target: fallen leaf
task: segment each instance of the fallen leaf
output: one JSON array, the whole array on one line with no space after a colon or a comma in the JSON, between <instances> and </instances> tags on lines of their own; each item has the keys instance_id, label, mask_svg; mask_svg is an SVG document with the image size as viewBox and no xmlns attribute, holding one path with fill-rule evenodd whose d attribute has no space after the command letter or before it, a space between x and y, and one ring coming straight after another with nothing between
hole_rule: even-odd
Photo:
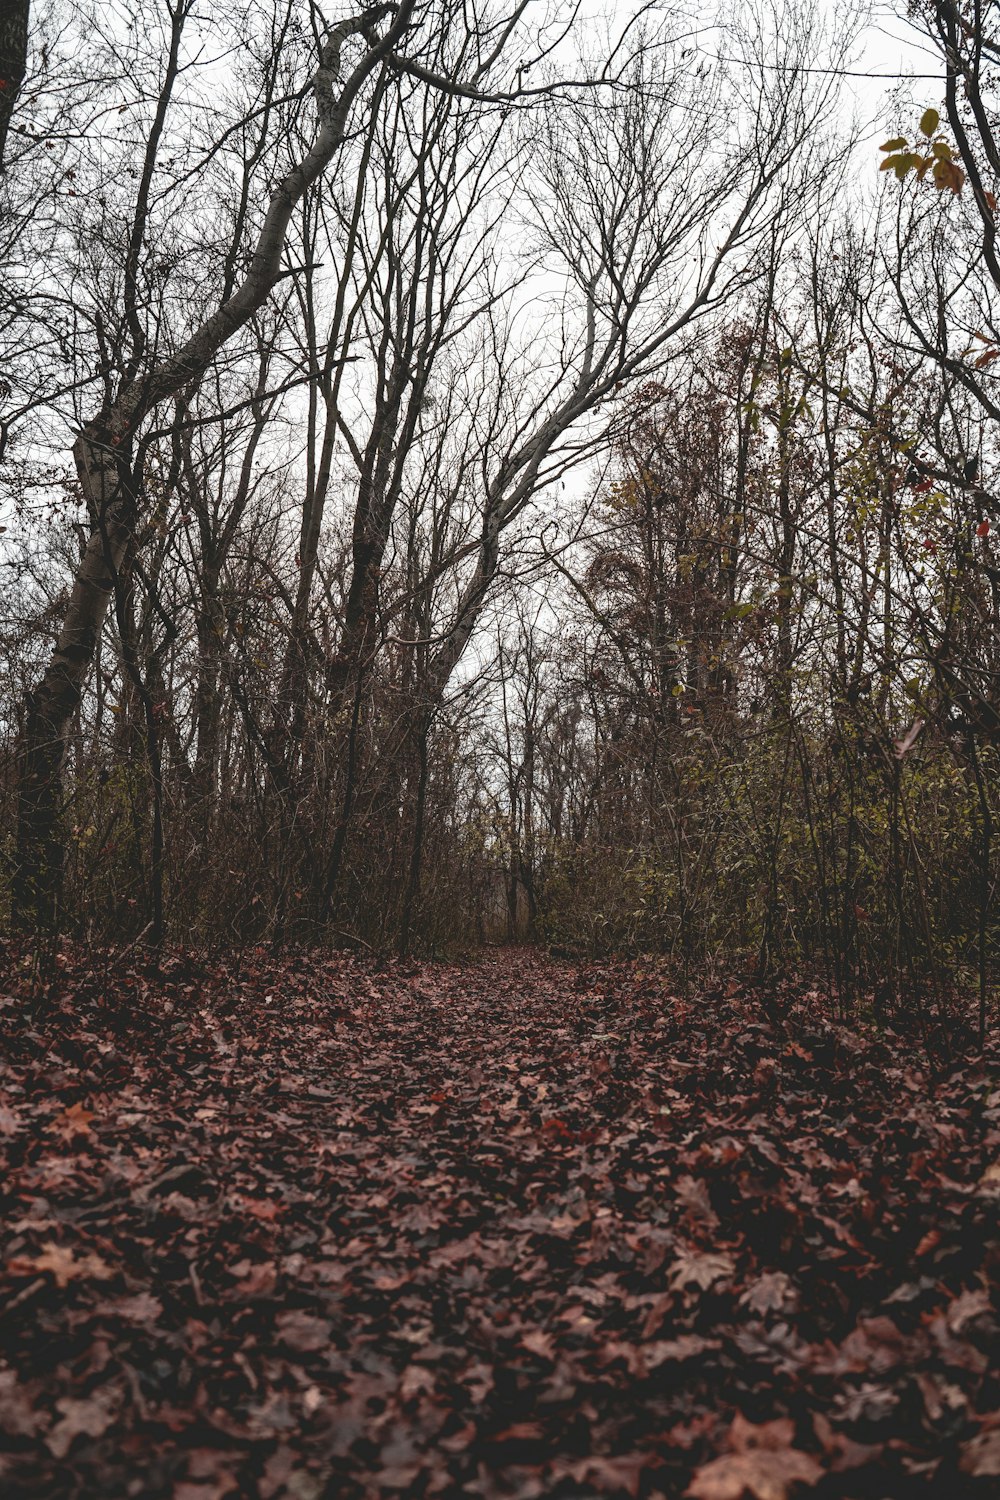
<instances>
[{"instance_id":1,"label":"fallen leaf","mask_svg":"<svg viewBox=\"0 0 1000 1500\"><path fill-rule=\"evenodd\" d=\"M699 1356L705 1352L722 1348L721 1340L708 1338L695 1334L683 1334L675 1339L657 1341L641 1346L641 1354L648 1369L656 1369L669 1362L682 1362Z\"/></svg>"},{"instance_id":2,"label":"fallen leaf","mask_svg":"<svg viewBox=\"0 0 1000 1500\"><path fill-rule=\"evenodd\" d=\"M701 1252L684 1253L675 1261L670 1269L670 1284L678 1289L690 1285L697 1285L702 1291L707 1291L718 1282L734 1275L736 1267L731 1257L725 1253Z\"/></svg>"},{"instance_id":3,"label":"fallen leaf","mask_svg":"<svg viewBox=\"0 0 1000 1500\"><path fill-rule=\"evenodd\" d=\"M962 1445L959 1466L962 1472L975 1478L1000 1477L1000 1426L990 1431L983 1432Z\"/></svg>"},{"instance_id":4,"label":"fallen leaf","mask_svg":"<svg viewBox=\"0 0 1000 1500\"><path fill-rule=\"evenodd\" d=\"M328 1347L331 1341L331 1326L328 1320L316 1316L300 1309L294 1309L280 1313L276 1320L276 1329L280 1342L297 1351L305 1353L317 1351Z\"/></svg>"},{"instance_id":5,"label":"fallen leaf","mask_svg":"<svg viewBox=\"0 0 1000 1500\"><path fill-rule=\"evenodd\" d=\"M748 1495L755 1500L786 1500L799 1487L813 1488L823 1477L824 1471L817 1461L805 1453L790 1448L781 1451L761 1450L724 1455L698 1468L685 1494L693 1500L744 1500Z\"/></svg>"},{"instance_id":6,"label":"fallen leaf","mask_svg":"<svg viewBox=\"0 0 1000 1500\"><path fill-rule=\"evenodd\" d=\"M107 1430L113 1419L118 1402L117 1393L102 1391L87 1399L61 1398L56 1401L56 1408L63 1415L47 1436L46 1443L53 1456L59 1459L65 1458L77 1436L101 1437Z\"/></svg>"},{"instance_id":7,"label":"fallen leaf","mask_svg":"<svg viewBox=\"0 0 1000 1500\"><path fill-rule=\"evenodd\" d=\"M740 1305L748 1308L753 1312L761 1315L774 1311L790 1311L798 1305L798 1295L793 1283L785 1272L766 1272L758 1278L740 1296Z\"/></svg>"},{"instance_id":8,"label":"fallen leaf","mask_svg":"<svg viewBox=\"0 0 1000 1500\"><path fill-rule=\"evenodd\" d=\"M42 1254L33 1258L18 1257L8 1262L7 1269L9 1273L21 1276L33 1276L48 1272L52 1274L60 1288L64 1288L72 1280L87 1279L102 1280L110 1278L116 1273L101 1257L89 1251L78 1257L71 1248L48 1241L42 1244Z\"/></svg>"},{"instance_id":9,"label":"fallen leaf","mask_svg":"<svg viewBox=\"0 0 1000 1500\"><path fill-rule=\"evenodd\" d=\"M0 1430L12 1437L33 1437L48 1424L48 1415L35 1405L27 1388L21 1384L15 1371L0 1369Z\"/></svg>"}]
</instances>

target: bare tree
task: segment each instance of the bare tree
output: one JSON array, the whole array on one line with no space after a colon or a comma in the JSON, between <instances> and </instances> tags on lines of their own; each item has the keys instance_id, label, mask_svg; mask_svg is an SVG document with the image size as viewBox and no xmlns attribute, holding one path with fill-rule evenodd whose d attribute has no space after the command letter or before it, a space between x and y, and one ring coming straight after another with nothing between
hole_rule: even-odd
<instances>
[{"instance_id":1,"label":"bare tree","mask_svg":"<svg viewBox=\"0 0 1000 1500\"><path fill-rule=\"evenodd\" d=\"M250 255L241 250L244 226L238 219L233 255L244 257L245 270L225 291L221 305L182 335L176 348L164 351L152 345L136 307L138 257L147 235L152 185L173 89L179 74L182 38L192 10L183 0L173 10L158 105L149 127L122 273L129 327L124 363L99 409L83 426L74 445L75 466L92 525L50 665L31 696L24 744L14 902L19 921L51 920L57 902L62 861L59 833L60 779L67 727L87 680L106 610L143 505L142 476L135 466L136 444L149 417L163 402L197 385L213 359L266 301L282 274L282 256L294 208L331 165L345 139L352 110L369 80L405 39L413 23L414 6L406 0L399 6L380 5L332 27L323 38L312 87L318 124L304 154L277 180ZM353 46L353 61L344 54Z\"/></svg>"}]
</instances>

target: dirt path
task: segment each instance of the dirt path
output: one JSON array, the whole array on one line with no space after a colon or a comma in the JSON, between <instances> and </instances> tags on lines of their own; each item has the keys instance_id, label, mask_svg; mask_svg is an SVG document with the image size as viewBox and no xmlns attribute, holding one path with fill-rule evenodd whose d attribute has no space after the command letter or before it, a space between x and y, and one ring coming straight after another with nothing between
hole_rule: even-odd
<instances>
[{"instance_id":1,"label":"dirt path","mask_svg":"<svg viewBox=\"0 0 1000 1500\"><path fill-rule=\"evenodd\" d=\"M932 1085L898 1041L866 1039L820 1021L815 998L792 1008L778 1032L737 984L683 1002L635 967L579 968L502 950L470 964L374 968L352 959L245 964L239 977L177 960L158 978L69 954L45 1011L26 1020L25 979L10 969L1 1058L0 1492L6 1496L220 1500L224 1497L513 1496L684 1495L706 1500L992 1494L1000 1469L1000 1383L988 1355L997 1335L1000 1079L973 1063Z\"/></svg>"}]
</instances>

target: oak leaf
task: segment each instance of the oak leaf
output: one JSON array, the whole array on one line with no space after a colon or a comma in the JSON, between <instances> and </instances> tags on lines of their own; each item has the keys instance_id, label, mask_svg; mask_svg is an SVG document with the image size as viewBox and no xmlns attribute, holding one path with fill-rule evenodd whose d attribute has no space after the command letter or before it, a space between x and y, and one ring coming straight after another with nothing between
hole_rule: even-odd
<instances>
[{"instance_id":1,"label":"oak leaf","mask_svg":"<svg viewBox=\"0 0 1000 1500\"><path fill-rule=\"evenodd\" d=\"M682 1334L671 1340L659 1340L643 1346L641 1350L647 1369L656 1369L669 1362L682 1362L696 1357L708 1351L721 1348L721 1341L696 1334Z\"/></svg>"},{"instance_id":2,"label":"oak leaf","mask_svg":"<svg viewBox=\"0 0 1000 1500\"><path fill-rule=\"evenodd\" d=\"M81 1399L67 1397L59 1399L56 1403L57 1409L62 1415L47 1437L46 1442L51 1453L58 1459L65 1458L76 1436L101 1437L111 1424L117 1404L117 1396L115 1392L102 1391L92 1397Z\"/></svg>"},{"instance_id":3,"label":"oak leaf","mask_svg":"<svg viewBox=\"0 0 1000 1500\"><path fill-rule=\"evenodd\" d=\"M42 1246L42 1254L33 1258L22 1257L9 1261L7 1269L11 1274L25 1276L51 1272L58 1287L63 1288L72 1280L85 1279L103 1280L111 1278L115 1274L113 1269L99 1256L91 1252L76 1257L71 1247L61 1246L51 1241L45 1241Z\"/></svg>"}]
</instances>

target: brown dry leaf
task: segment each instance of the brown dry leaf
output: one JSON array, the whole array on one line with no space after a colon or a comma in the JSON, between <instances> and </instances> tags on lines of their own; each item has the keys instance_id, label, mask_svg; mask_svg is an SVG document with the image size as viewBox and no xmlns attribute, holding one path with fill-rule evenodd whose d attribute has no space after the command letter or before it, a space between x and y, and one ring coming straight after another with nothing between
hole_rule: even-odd
<instances>
[{"instance_id":1,"label":"brown dry leaf","mask_svg":"<svg viewBox=\"0 0 1000 1500\"><path fill-rule=\"evenodd\" d=\"M990 1431L982 1432L962 1446L959 1467L962 1472L976 1478L1000 1476L1000 1427Z\"/></svg>"},{"instance_id":2,"label":"brown dry leaf","mask_svg":"<svg viewBox=\"0 0 1000 1500\"><path fill-rule=\"evenodd\" d=\"M79 1135L90 1135L94 1133L89 1122L96 1117L96 1112L88 1110L78 1102L67 1109L53 1121L49 1128L67 1142Z\"/></svg>"},{"instance_id":3,"label":"brown dry leaf","mask_svg":"<svg viewBox=\"0 0 1000 1500\"><path fill-rule=\"evenodd\" d=\"M407 1402L422 1394L432 1394L434 1390L434 1377L431 1371L422 1365L410 1364L404 1371L400 1381L399 1394L402 1401Z\"/></svg>"},{"instance_id":4,"label":"brown dry leaf","mask_svg":"<svg viewBox=\"0 0 1000 1500\"><path fill-rule=\"evenodd\" d=\"M795 1431L794 1424L790 1418L784 1417L760 1424L751 1423L741 1412L736 1412L727 1437L729 1447L739 1452L755 1449L780 1450L791 1447L794 1439Z\"/></svg>"},{"instance_id":5,"label":"brown dry leaf","mask_svg":"<svg viewBox=\"0 0 1000 1500\"><path fill-rule=\"evenodd\" d=\"M274 1290L277 1284L277 1270L274 1262L260 1262L252 1265L248 1272L225 1293L225 1300L251 1300L255 1298L269 1296Z\"/></svg>"},{"instance_id":6,"label":"brown dry leaf","mask_svg":"<svg viewBox=\"0 0 1000 1500\"><path fill-rule=\"evenodd\" d=\"M100 1391L93 1396L82 1400L66 1397L58 1400L55 1405L62 1416L45 1440L50 1451L57 1459L65 1458L76 1436L101 1437L111 1424L117 1404L117 1393L110 1391Z\"/></svg>"},{"instance_id":7,"label":"brown dry leaf","mask_svg":"<svg viewBox=\"0 0 1000 1500\"><path fill-rule=\"evenodd\" d=\"M954 1334L960 1335L968 1325L980 1318L992 1316L992 1303L989 1294L982 1289L964 1291L956 1297L947 1310L946 1319L949 1330Z\"/></svg>"},{"instance_id":8,"label":"brown dry leaf","mask_svg":"<svg viewBox=\"0 0 1000 1500\"><path fill-rule=\"evenodd\" d=\"M754 1449L744 1452L725 1455L702 1466L697 1470L686 1493L693 1500L742 1500L749 1495L754 1500L787 1500L796 1486L814 1487L822 1478L824 1470L814 1458L796 1449Z\"/></svg>"},{"instance_id":9,"label":"brown dry leaf","mask_svg":"<svg viewBox=\"0 0 1000 1500\"><path fill-rule=\"evenodd\" d=\"M550 1360L555 1358L555 1347L552 1336L541 1330L531 1330L521 1338L521 1345L529 1352Z\"/></svg>"},{"instance_id":10,"label":"brown dry leaf","mask_svg":"<svg viewBox=\"0 0 1000 1500\"><path fill-rule=\"evenodd\" d=\"M329 1347L331 1340L331 1326L328 1320L318 1317L299 1309L293 1309L280 1314L276 1320L276 1329L281 1343L299 1352L313 1352Z\"/></svg>"},{"instance_id":11,"label":"brown dry leaf","mask_svg":"<svg viewBox=\"0 0 1000 1500\"><path fill-rule=\"evenodd\" d=\"M237 1193L232 1195L231 1200L233 1208L238 1212L242 1212L265 1222L274 1222L279 1219L283 1211L282 1205L272 1200L263 1199Z\"/></svg>"},{"instance_id":12,"label":"brown dry leaf","mask_svg":"<svg viewBox=\"0 0 1000 1500\"><path fill-rule=\"evenodd\" d=\"M498 1433L493 1440L495 1443L539 1441L545 1437L545 1430L541 1422L528 1420L516 1423Z\"/></svg>"},{"instance_id":13,"label":"brown dry leaf","mask_svg":"<svg viewBox=\"0 0 1000 1500\"><path fill-rule=\"evenodd\" d=\"M199 1483L187 1480L177 1481L172 1492L172 1500L224 1500L224 1497L232 1495L237 1488L237 1480L231 1475Z\"/></svg>"},{"instance_id":14,"label":"brown dry leaf","mask_svg":"<svg viewBox=\"0 0 1000 1500\"><path fill-rule=\"evenodd\" d=\"M721 1340L704 1337L696 1334L682 1334L677 1339L656 1341L641 1347L641 1352L647 1368L651 1370L656 1369L668 1362L681 1362L694 1358L707 1351L721 1348Z\"/></svg>"},{"instance_id":15,"label":"brown dry leaf","mask_svg":"<svg viewBox=\"0 0 1000 1500\"><path fill-rule=\"evenodd\" d=\"M16 1372L12 1370L0 1370L0 1431L12 1437L33 1437L47 1422L47 1415L33 1405L29 1391L19 1382Z\"/></svg>"},{"instance_id":16,"label":"brown dry leaf","mask_svg":"<svg viewBox=\"0 0 1000 1500\"><path fill-rule=\"evenodd\" d=\"M139 1326L155 1324L163 1315L163 1303L149 1292L141 1292L136 1294L107 1300L98 1304L95 1310L103 1316L116 1317L130 1324Z\"/></svg>"},{"instance_id":17,"label":"brown dry leaf","mask_svg":"<svg viewBox=\"0 0 1000 1500\"><path fill-rule=\"evenodd\" d=\"M772 1311L790 1311L796 1307L798 1302L798 1295L793 1282L785 1273L780 1271L764 1273L745 1290L740 1298L740 1305L759 1315Z\"/></svg>"},{"instance_id":18,"label":"brown dry leaf","mask_svg":"<svg viewBox=\"0 0 1000 1500\"><path fill-rule=\"evenodd\" d=\"M631 1496L638 1496L642 1472L650 1463L650 1454L637 1453L608 1458L596 1456L576 1462L567 1471L577 1483L586 1484L604 1493L618 1494L623 1490Z\"/></svg>"},{"instance_id":19,"label":"brown dry leaf","mask_svg":"<svg viewBox=\"0 0 1000 1500\"><path fill-rule=\"evenodd\" d=\"M707 1185L704 1180L685 1175L679 1178L675 1186L675 1194L680 1203L695 1217L703 1219L709 1226L716 1226L719 1221L712 1207Z\"/></svg>"},{"instance_id":20,"label":"brown dry leaf","mask_svg":"<svg viewBox=\"0 0 1000 1500\"><path fill-rule=\"evenodd\" d=\"M407 1284L411 1277L407 1272L394 1273L386 1271L375 1273L372 1278L372 1284L377 1290L386 1291L394 1291Z\"/></svg>"},{"instance_id":21,"label":"brown dry leaf","mask_svg":"<svg viewBox=\"0 0 1000 1500\"><path fill-rule=\"evenodd\" d=\"M914 746L925 724L925 719L918 717L913 722L904 735L893 741L895 755L898 760L904 758Z\"/></svg>"},{"instance_id":22,"label":"brown dry leaf","mask_svg":"<svg viewBox=\"0 0 1000 1500\"><path fill-rule=\"evenodd\" d=\"M707 1291L717 1282L730 1277L735 1273L735 1263L728 1254L711 1252L682 1254L674 1263L670 1272L671 1285L676 1289L695 1284L703 1291Z\"/></svg>"},{"instance_id":23,"label":"brown dry leaf","mask_svg":"<svg viewBox=\"0 0 1000 1500\"><path fill-rule=\"evenodd\" d=\"M48 1241L42 1244L42 1254L34 1258L21 1257L11 1260L7 1267L9 1274L24 1276L34 1276L48 1271L52 1273L59 1287L64 1288L71 1280L84 1279L104 1280L114 1276L114 1270L98 1255L88 1252L77 1258L71 1248Z\"/></svg>"},{"instance_id":24,"label":"brown dry leaf","mask_svg":"<svg viewBox=\"0 0 1000 1500\"><path fill-rule=\"evenodd\" d=\"M413 1462L388 1465L378 1471L376 1477L380 1489L410 1492L419 1476L423 1466L419 1460Z\"/></svg>"}]
</instances>

